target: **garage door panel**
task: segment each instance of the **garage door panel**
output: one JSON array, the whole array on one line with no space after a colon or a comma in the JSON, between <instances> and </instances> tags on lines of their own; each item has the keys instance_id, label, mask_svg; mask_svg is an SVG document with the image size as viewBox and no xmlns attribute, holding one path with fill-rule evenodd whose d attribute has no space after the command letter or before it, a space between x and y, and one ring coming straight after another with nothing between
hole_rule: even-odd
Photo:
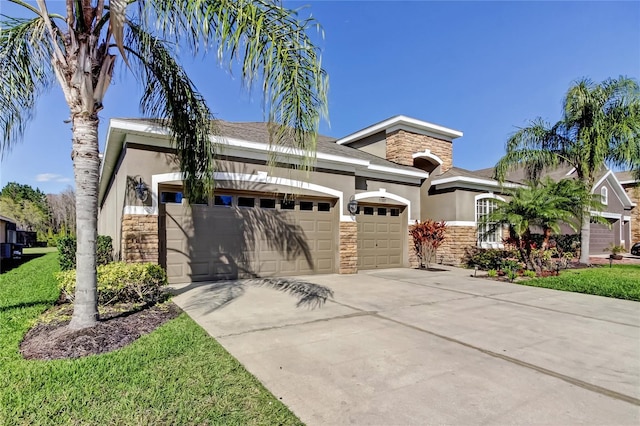
<instances>
[{"instance_id":1,"label":"garage door panel","mask_svg":"<svg viewBox=\"0 0 640 426\"><path fill-rule=\"evenodd\" d=\"M209 266L209 262L191 262L190 264L192 276L205 276L210 274Z\"/></svg>"},{"instance_id":2,"label":"garage door panel","mask_svg":"<svg viewBox=\"0 0 640 426\"><path fill-rule=\"evenodd\" d=\"M318 232L325 232L329 233L333 231L333 223L329 220L323 220L317 222L317 228Z\"/></svg>"},{"instance_id":3,"label":"garage door panel","mask_svg":"<svg viewBox=\"0 0 640 426\"><path fill-rule=\"evenodd\" d=\"M389 227L387 223L379 223L377 224L376 225L376 232L381 233L389 233Z\"/></svg>"},{"instance_id":4,"label":"garage door panel","mask_svg":"<svg viewBox=\"0 0 640 426\"><path fill-rule=\"evenodd\" d=\"M401 225L397 223L390 223L389 226L389 232L392 233L397 233L399 236L402 231L401 230Z\"/></svg>"},{"instance_id":5,"label":"garage door panel","mask_svg":"<svg viewBox=\"0 0 640 426\"><path fill-rule=\"evenodd\" d=\"M374 233L375 231L375 223L363 223L362 226L362 232L365 233Z\"/></svg>"}]
</instances>

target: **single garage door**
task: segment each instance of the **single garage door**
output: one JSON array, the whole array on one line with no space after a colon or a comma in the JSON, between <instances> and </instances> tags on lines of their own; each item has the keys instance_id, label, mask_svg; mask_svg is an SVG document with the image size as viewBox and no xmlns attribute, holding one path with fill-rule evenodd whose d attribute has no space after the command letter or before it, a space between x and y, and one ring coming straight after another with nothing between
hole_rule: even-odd
<instances>
[{"instance_id":1,"label":"single garage door","mask_svg":"<svg viewBox=\"0 0 640 426\"><path fill-rule=\"evenodd\" d=\"M188 206L178 202L171 202L175 196L168 191L163 191L164 201L160 227L163 257L169 280L173 283L256 277L297 275L335 272L337 222L335 200L325 199L308 199L288 200L269 194L240 194L217 192L215 197L206 204Z\"/></svg>"},{"instance_id":2,"label":"single garage door","mask_svg":"<svg viewBox=\"0 0 640 426\"><path fill-rule=\"evenodd\" d=\"M403 267L403 243L405 235L402 224L403 206L387 206L360 204L356 217L358 233L358 269L364 270L369 269Z\"/></svg>"},{"instance_id":3,"label":"single garage door","mask_svg":"<svg viewBox=\"0 0 640 426\"><path fill-rule=\"evenodd\" d=\"M614 233L616 229L615 223L611 224L611 228L605 224L595 223L591 223L590 228L590 244L589 250L591 255L598 255L607 254L610 245L614 244Z\"/></svg>"}]
</instances>

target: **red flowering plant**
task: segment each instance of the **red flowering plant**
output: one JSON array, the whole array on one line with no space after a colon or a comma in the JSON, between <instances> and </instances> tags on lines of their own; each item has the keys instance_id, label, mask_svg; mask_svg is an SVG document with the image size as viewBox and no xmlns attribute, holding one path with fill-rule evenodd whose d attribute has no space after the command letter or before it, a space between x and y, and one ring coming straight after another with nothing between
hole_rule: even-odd
<instances>
[{"instance_id":1,"label":"red flowering plant","mask_svg":"<svg viewBox=\"0 0 640 426\"><path fill-rule=\"evenodd\" d=\"M409 232L413 239L415 250L420 262L420 267L429 269L431 262L434 258L438 249L444 241L446 237L446 231L447 227L445 221L436 221L428 219L422 222L418 221L410 227Z\"/></svg>"}]
</instances>

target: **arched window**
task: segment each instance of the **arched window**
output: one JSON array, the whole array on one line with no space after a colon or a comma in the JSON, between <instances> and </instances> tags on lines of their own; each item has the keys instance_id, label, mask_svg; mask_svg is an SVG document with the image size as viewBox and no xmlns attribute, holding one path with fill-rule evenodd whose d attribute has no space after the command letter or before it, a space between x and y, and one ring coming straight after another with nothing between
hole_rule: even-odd
<instances>
[{"instance_id":1,"label":"arched window","mask_svg":"<svg viewBox=\"0 0 640 426\"><path fill-rule=\"evenodd\" d=\"M496 199L505 200L492 194L483 194L475 197L475 217L477 226L478 238L478 245L481 247L491 247L496 248L502 245L502 227L495 227L495 223L487 222L483 222L483 217L494 211L497 207Z\"/></svg>"},{"instance_id":2,"label":"arched window","mask_svg":"<svg viewBox=\"0 0 640 426\"><path fill-rule=\"evenodd\" d=\"M601 200L602 204L607 205L608 203L608 188L603 186L601 189Z\"/></svg>"}]
</instances>

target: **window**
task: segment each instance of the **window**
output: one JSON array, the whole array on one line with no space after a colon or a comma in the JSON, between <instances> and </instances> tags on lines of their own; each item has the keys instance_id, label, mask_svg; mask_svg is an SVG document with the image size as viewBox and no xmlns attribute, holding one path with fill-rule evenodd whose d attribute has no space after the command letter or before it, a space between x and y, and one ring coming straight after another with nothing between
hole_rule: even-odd
<instances>
[{"instance_id":1,"label":"window","mask_svg":"<svg viewBox=\"0 0 640 426\"><path fill-rule=\"evenodd\" d=\"M364 212L364 215L373 215L374 213L374 208L372 207L365 207L363 208Z\"/></svg>"},{"instance_id":2,"label":"window","mask_svg":"<svg viewBox=\"0 0 640 426\"><path fill-rule=\"evenodd\" d=\"M161 203L170 203L181 204L183 196L182 192L168 191L165 191L161 192Z\"/></svg>"},{"instance_id":3,"label":"window","mask_svg":"<svg viewBox=\"0 0 640 426\"><path fill-rule=\"evenodd\" d=\"M378 216L386 216L387 214L387 208L381 208L381 207L377 209L377 212Z\"/></svg>"},{"instance_id":4,"label":"window","mask_svg":"<svg viewBox=\"0 0 640 426\"><path fill-rule=\"evenodd\" d=\"M390 212L390 215L394 217L396 217L400 215L400 209L394 208L392 208Z\"/></svg>"},{"instance_id":5,"label":"window","mask_svg":"<svg viewBox=\"0 0 640 426\"><path fill-rule=\"evenodd\" d=\"M608 205L608 188L606 187L602 187L601 190L601 200L602 204L607 205Z\"/></svg>"},{"instance_id":6,"label":"window","mask_svg":"<svg viewBox=\"0 0 640 426\"><path fill-rule=\"evenodd\" d=\"M330 203L322 202L318 202L318 211L325 212L329 212L331 207Z\"/></svg>"},{"instance_id":7,"label":"window","mask_svg":"<svg viewBox=\"0 0 640 426\"><path fill-rule=\"evenodd\" d=\"M216 206L231 207L232 203L233 197L229 195L218 195L214 196L214 205Z\"/></svg>"},{"instance_id":8,"label":"window","mask_svg":"<svg viewBox=\"0 0 640 426\"><path fill-rule=\"evenodd\" d=\"M497 205L493 198L480 198L476 200L476 217L479 245L484 246L502 243L501 232L502 231L500 227L494 229L495 223L488 222L484 224L482 221L483 217L491 213L496 209Z\"/></svg>"},{"instance_id":9,"label":"window","mask_svg":"<svg viewBox=\"0 0 640 426\"><path fill-rule=\"evenodd\" d=\"M255 205L255 200L254 198L244 197L238 197L238 206L241 207L254 207Z\"/></svg>"},{"instance_id":10,"label":"window","mask_svg":"<svg viewBox=\"0 0 640 426\"><path fill-rule=\"evenodd\" d=\"M295 201L291 200L282 200L281 203L281 209L284 210L294 210L295 208Z\"/></svg>"},{"instance_id":11,"label":"window","mask_svg":"<svg viewBox=\"0 0 640 426\"><path fill-rule=\"evenodd\" d=\"M274 199L260 199L260 206L261 208L270 209L275 209L276 204L276 200Z\"/></svg>"},{"instance_id":12,"label":"window","mask_svg":"<svg viewBox=\"0 0 640 426\"><path fill-rule=\"evenodd\" d=\"M312 211L313 209L313 202L307 201L301 201L300 204L300 210L303 211Z\"/></svg>"}]
</instances>

